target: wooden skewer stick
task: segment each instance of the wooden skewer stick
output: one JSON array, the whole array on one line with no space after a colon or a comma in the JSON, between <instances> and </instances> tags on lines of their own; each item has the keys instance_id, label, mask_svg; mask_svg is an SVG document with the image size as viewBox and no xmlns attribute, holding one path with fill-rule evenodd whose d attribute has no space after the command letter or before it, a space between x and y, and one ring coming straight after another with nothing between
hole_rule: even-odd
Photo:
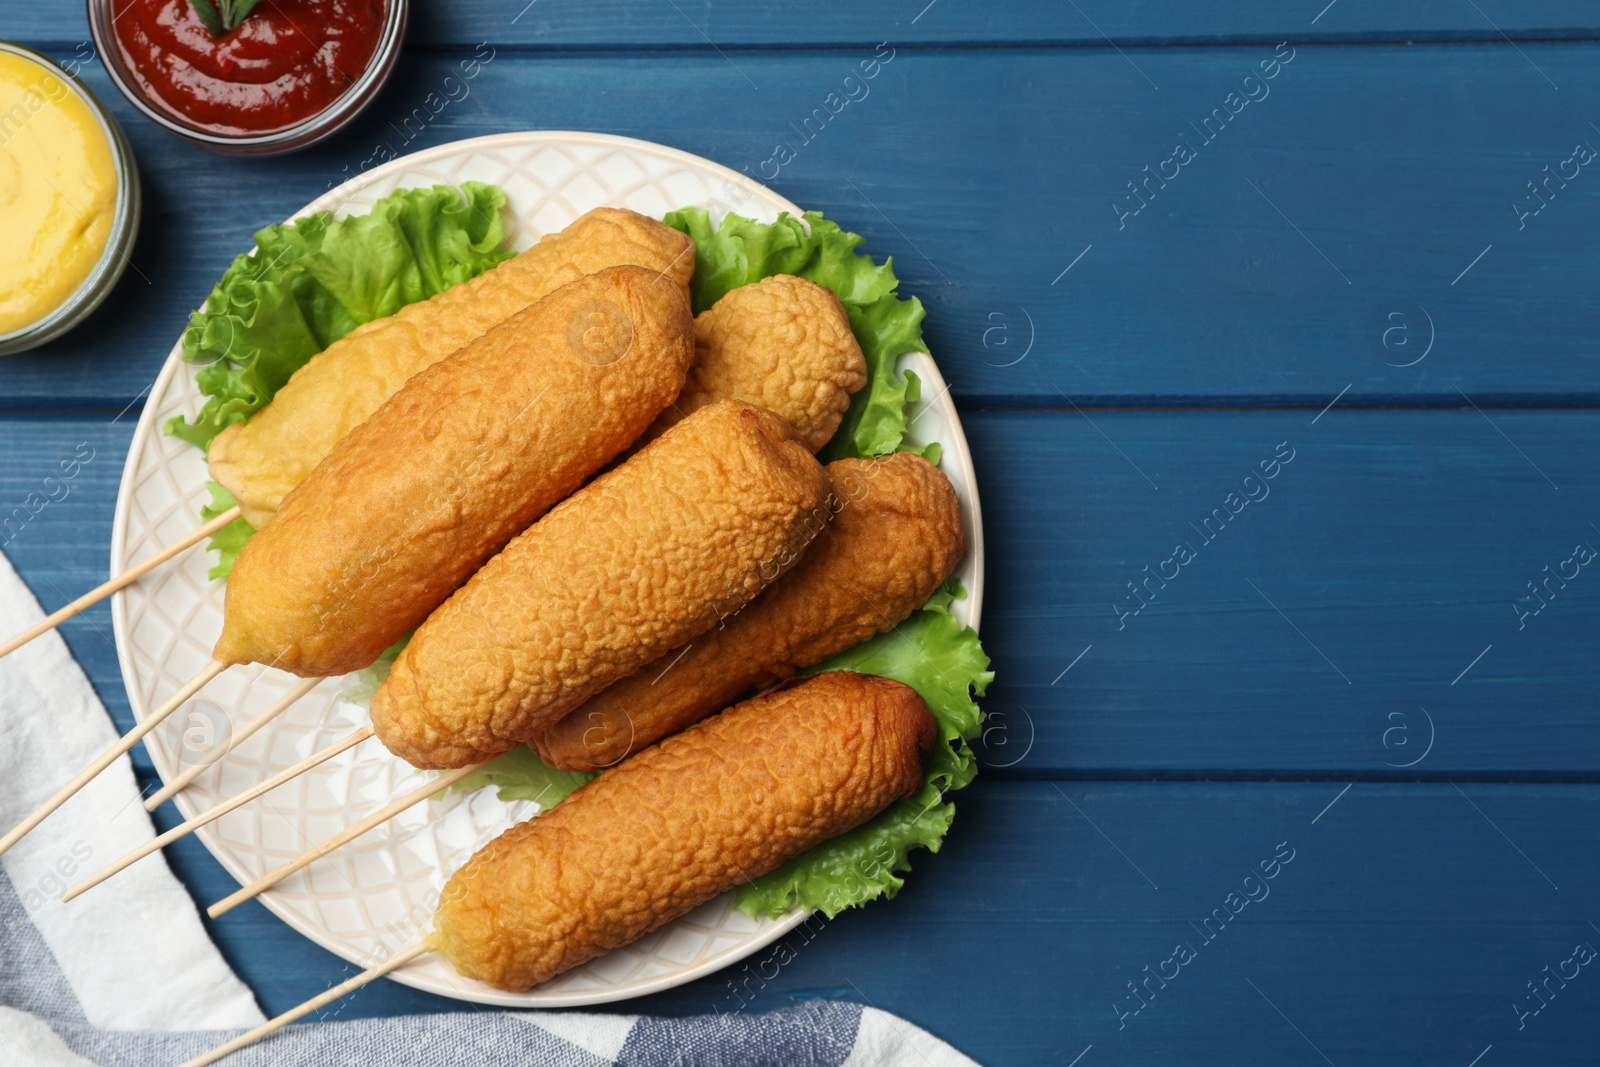
<instances>
[{"instance_id":1,"label":"wooden skewer stick","mask_svg":"<svg viewBox=\"0 0 1600 1067\"><path fill-rule=\"evenodd\" d=\"M234 810L337 755L374 736L374 728L369 725L351 733L341 740L264 781L238 794L131 851L94 875L63 893L61 899L64 903L73 899L151 853Z\"/></svg>"},{"instance_id":2,"label":"wooden skewer stick","mask_svg":"<svg viewBox=\"0 0 1600 1067\"><path fill-rule=\"evenodd\" d=\"M96 603L128 585L156 567L172 558L240 517L240 508L235 506L196 529L174 544L166 547L148 559L126 570L55 612L28 629L0 645L0 658L6 655Z\"/></svg>"},{"instance_id":3,"label":"wooden skewer stick","mask_svg":"<svg viewBox=\"0 0 1600 1067\"><path fill-rule=\"evenodd\" d=\"M262 893L286 878L407 809L442 791L481 769L481 764L454 770L405 795L269 873L254 881L210 907L207 914L214 919Z\"/></svg>"},{"instance_id":4,"label":"wooden skewer stick","mask_svg":"<svg viewBox=\"0 0 1600 1067\"><path fill-rule=\"evenodd\" d=\"M168 799L184 789L203 773L229 754L251 736L312 690L321 682L321 677L303 680L282 698L250 720L231 737L222 753L211 761L195 764L174 777L172 781L147 799L144 803L146 810L153 811Z\"/></svg>"},{"instance_id":5,"label":"wooden skewer stick","mask_svg":"<svg viewBox=\"0 0 1600 1067\"><path fill-rule=\"evenodd\" d=\"M250 1044L344 995L408 964L420 956L436 950L436 934L431 934L381 964L375 966L203 1055L187 1061L179 1067L204 1067Z\"/></svg>"},{"instance_id":6,"label":"wooden skewer stick","mask_svg":"<svg viewBox=\"0 0 1600 1067\"><path fill-rule=\"evenodd\" d=\"M117 759L226 668L227 664L213 661L183 686L165 703L146 716L131 730L116 742L0 840L0 855L6 851Z\"/></svg>"}]
</instances>

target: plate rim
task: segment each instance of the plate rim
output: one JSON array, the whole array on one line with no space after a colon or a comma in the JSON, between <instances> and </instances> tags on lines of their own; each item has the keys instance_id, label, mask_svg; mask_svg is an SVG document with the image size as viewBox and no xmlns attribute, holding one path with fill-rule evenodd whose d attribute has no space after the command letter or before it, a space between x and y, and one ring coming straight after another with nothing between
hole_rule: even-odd
<instances>
[{"instance_id":1,"label":"plate rim","mask_svg":"<svg viewBox=\"0 0 1600 1067\"><path fill-rule=\"evenodd\" d=\"M641 150L719 177L750 195L802 219L804 210L761 183L730 167L668 145L614 134L569 130L512 131L456 140L378 164L326 191L283 221L292 222L322 210L335 209L346 197L439 159L501 147L530 148L544 143ZM386 976L417 990L465 1002L530 1010L623 1002L684 985L748 958L792 931L814 913L798 906L778 918L758 920L758 929L747 938L684 970L663 974L621 991L537 992L533 991L510 994L477 982L467 991L443 992L420 975L408 975L403 968ZM922 401L938 409L958 448L946 449L943 462L953 453L966 488L973 529L969 531L968 553L974 568L965 603L969 624L977 632L980 624L985 570L984 538L975 465L950 389L930 353L911 351L897 358L897 371L909 366L922 380ZM147 403L135 425L118 487L108 556L111 575L127 568L127 534L138 464L157 426L159 406L183 362L181 330L147 394ZM129 646L128 594L122 589L111 596L113 635L124 685L135 722L143 722L149 711L137 681ZM329 938L301 914L276 902L269 892L257 898L277 918L315 944L350 963L365 966L369 963L343 942ZM229 852L203 828L196 835L224 871L244 884ZM163 783L171 779L160 752L151 751L152 762ZM193 816L192 802L181 792L174 799L183 815ZM527 1000L530 992L539 996L538 1003Z\"/></svg>"}]
</instances>

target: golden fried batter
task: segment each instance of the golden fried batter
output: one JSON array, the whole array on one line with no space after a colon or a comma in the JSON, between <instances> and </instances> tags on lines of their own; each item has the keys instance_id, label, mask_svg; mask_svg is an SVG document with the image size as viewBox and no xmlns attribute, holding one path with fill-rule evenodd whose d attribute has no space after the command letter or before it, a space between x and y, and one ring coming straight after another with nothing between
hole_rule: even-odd
<instances>
[{"instance_id":1,"label":"golden fried batter","mask_svg":"<svg viewBox=\"0 0 1600 1067\"><path fill-rule=\"evenodd\" d=\"M692 319L680 285L655 271L630 266L609 268L564 286L413 379L353 432L283 501L280 518L248 540L227 583L224 628L213 655L223 663L260 662L306 676L336 675L363 667L420 622L504 544L628 446L680 387L692 355Z\"/></svg>"},{"instance_id":2,"label":"golden fried batter","mask_svg":"<svg viewBox=\"0 0 1600 1067\"><path fill-rule=\"evenodd\" d=\"M793 425L800 440L815 453L833 437L854 393L867 382L866 365L843 305L829 289L790 275L776 275L733 290L696 318L696 359L685 388L673 406L664 411L649 433L654 436L704 405L725 398L741 400L774 411Z\"/></svg>"},{"instance_id":3,"label":"golden fried batter","mask_svg":"<svg viewBox=\"0 0 1600 1067\"><path fill-rule=\"evenodd\" d=\"M826 519L827 475L780 417L749 405L724 400L697 412L637 454L568 498L491 560L420 627L373 698L370 712L379 736L392 752L420 767L458 767L481 761L518 745L604 687L700 634L756 596L796 559Z\"/></svg>"},{"instance_id":4,"label":"golden fried batter","mask_svg":"<svg viewBox=\"0 0 1600 1067\"><path fill-rule=\"evenodd\" d=\"M247 422L226 428L212 442L207 453L212 477L232 492L247 520L259 530L272 520L284 496L310 472L344 435L369 417L409 379L559 287L606 267L634 264L667 274L686 287L694 268L693 245L686 236L660 222L624 209L600 208L585 214L559 233L546 236L533 247L477 277L383 319L364 324L324 350L297 371L269 404Z\"/></svg>"},{"instance_id":5,"label":"golden fried batter","mask_svg":"<svg viewBox=\"0 0 1600 1067\"><path fill-rule=\"evenodd\" d=\"M836 515L793 569L728 623L613 684L534 737L532 742L546 763L562 769L593 770L615 765L628 755L727 706L741 695L796 673L899 623L925 602L953 570L966 551L958 501L946 476L914 453L901 453L879 460L844 459L827 465Z\"/></svg>"},{"instance_id":6,"label":"golden fried batter","mask_svg":"<svg viewBox=\"0 0 1600 1067\"><path fill-rule=\"evenodd\" d=\"M505 831L449 879L435 916L439 948L460 974L504 990L522 991L647 933L827 839L852 829L918 789L937 728L922 698L907 685L875 676L830 672L744 702L641 753L580 789L553 810Z\"/></svg>"}]
</instances>

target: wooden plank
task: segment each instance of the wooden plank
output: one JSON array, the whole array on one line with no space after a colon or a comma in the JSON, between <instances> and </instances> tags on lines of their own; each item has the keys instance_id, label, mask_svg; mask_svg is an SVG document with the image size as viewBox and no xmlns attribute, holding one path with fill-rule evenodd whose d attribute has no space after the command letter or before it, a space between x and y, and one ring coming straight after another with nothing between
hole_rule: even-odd
<instances>
[{"instance_id":1,"label":"wooden plank","mask_svg":"<svg viewBox=\"0 0 1600 1067\"><path fill-rule=\"evenodd\" d=\"M1600 414L1584 412L1472 412L1345 410L1342 405L1319 417L1309 412L967 412L965 418L977 461L988 542L988 581L983 634L999 676L986 704L995 715L981 759L1004 776L1290 776L1594 778L1600 747L1589 713L1600 676L1593 649L1600 581L1582 566L1564 590L1554 578L1579 541L1600 548L1590 504L1600 492L1600 462L1586 443L1600 430ZM42 511L3 549L50 610L102 580L115 488L130 427L105 418L0 418L0 515L19 505L52 462L86 440L97 452L65 500ZM63 630L122 729L130 721L103 605ZM1159 573L1180 541L1195 554L1163 588L1143 570ZM1548 605L1520 621L1513 604L1549 579ZM1289 449L1294 458L1269 480L1245 478ZM1262 498L1224 521L1225 515L1250 493Z\"/></svg>"},{"instance_id":2,"label":"wooden plank","mask_svg":"<svg viewBox=\"0 0 1600 1067\"><path fill-rule=\"evenodd\" d=\"M783 48L852 45L883 40L928 45L1042 42L1104 48L1108 39L1119 45L1298 40L1327 41L1500 39L1501 32L1517 41L1594 36L1594 10L1574 0L1541 0L1524 4L1486 0L1477 5L1399 5L1372 0L1322 0L1289 6L1262 0L1120 4L1107 0L1082 0L1075 7L1032 0L987 7L912 0L890 6L832 3L795 6L768 0L746 4L699 2L667 5L638 2L579 5L566 3L488 0L413 0L409 42L413 48L467 47L482 41L540 49L642 49ZM7 37L25 42L76 42L87 38L84 11L74 5L26 5L12 1L4 9Z\"/></svg>"},{"instance_id":3,"label":"wooden plank","mask_svg":"<svg viewBox=\"0 0 1600 1067\"><path fill-rule=\"evenodd\" d=\"M1564 164L1576 142L1600 143L1583 102L1600 92L1600 74L1586 45L1489 45L1301 49L1209 146L1194 130L1274 51L1269 46L1128 51L1041 50L900 51L871 84L870 95L837 115L807 144L795 131L865 53L857 51L674 56L502 53L409 144L396 131L454 68L455 58L411 56L379 106L334 145L280 160L232 161L175 143L119 105L143 164L148 226L125 282L91 323L44 351L0 364L0 406L122 408L151 380L185 319L257 225L285 216L378 155L530 126L601 130L664 141L758 174L771 171L780 139L801 145L773 186L867 235L872 252L894 256L906 289L929 305L928 340L967 405L1166 404L1292 404L1317 409L1348 384L1350 403L1458 405L1462 389L1481 404L1593 404L1600 400L1600 368L1589 333L1597 252L1587 236L1600 221L1600 179L1579 173L1538 215L1518 220L1511 207L1530 181ZM1118 218L1127 184L1162 166L1180 133L1199 151L1137 216Z\"/></svg>"},{"instance_id":4,"label":"wooden plank","mask_svg":"<svg viewBox=\"0 0 1600 1067\"><path fill-rule=\"evenodd\" d=\"M1011 773L1030 773L1231 775L1244 771L1423 777L1454 774L1592 773L1600 754L1588 709L1600 675L1591 647L1600 615L1600 588L1576 562L1565 567L1573 581L1553 578L1545 608L1529 594L1584 544L1600 549L1591 511L1600 473L1586 441L1591 412L1480 412L1349 411L1336 407L1321 417L1308 412L1212 413L1134 412L969 414L990 548L984 635L999 675L988 706L1010 716L1009 735L1037 734L1032 752ZM998 735L1010 743L990 760L1011 764L1018 736Z\"/></svg>"},{"instance_id":5,"label":"wooden plank","mask_svg":"<svg viewBox=\"0 0 1600 1067\"><path fill-rule=\"evenodd\" d=\"M1342 1063L1469 1063L1489 1045L1497 1063L1588 1064L1600 991L1591 967L1566 966L1573 978L1519 1028L1517 1012L1539 1006L1526 985L1560 969L1578 943L1600 947L1585 904L1600 888L1593 850L1573 846L1600 833L1600 790L1593 786L1401 784L1285 783L1005 783L981 779L962 795L951 835L939 855L921 854L900 896L797 932L748 962L667 993L593 1010L678 1015L769 1010L824 996L869 1003L926 1027L991 1067L1070 1062L1092 1044L1080 1064L1148 1061L1181 1048L1183 1062ZM212 925L212 933L271 1013L333 985L350 968L294 935L253 902ZM340 1018L460 1007L383 981L337 1010ZM233 887L218 865L191 843L171 853L200 904ZM1126 984L1144 982L1147 968L1178 976L1133 998ZM1169 963L1178 944L1191 946L1188 963Z\"/></svg>"},{"instance_id":6,"label":"wooden plank","mask_svg":"<svg viewBox=\"0 0 1600 1067\"><path fill-rule=\"evenodd\" d=\"M0 548L47 612L53 612L107 579L113 506L137 416L112 412L94 416L13 415L0 421ZM58 630L121 730L130 729L132 722L113 638L109 602L101 602L65 622ZM140 745L133 754L135 768L149 769L149 759Z\"/></svg>"}]
</instances>

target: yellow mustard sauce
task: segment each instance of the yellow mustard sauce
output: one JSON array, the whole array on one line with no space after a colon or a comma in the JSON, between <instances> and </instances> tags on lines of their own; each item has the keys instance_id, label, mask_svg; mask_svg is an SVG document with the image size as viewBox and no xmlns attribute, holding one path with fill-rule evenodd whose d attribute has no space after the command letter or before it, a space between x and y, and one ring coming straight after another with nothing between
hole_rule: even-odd
<instances>
[{"instance_id":1,"label":"yellow mustard sauce","mask_svg":"<svg viewBox=\"0 0 1600 1067\"><path fill-rule=\"evenodd\" d=\"M31 59L0 51L0 335L42 319L66 301L91 273L105 248L115 215L117 180L110 144L93 111L66 82L66 76Z\"/></svg>"}]
</instances>

